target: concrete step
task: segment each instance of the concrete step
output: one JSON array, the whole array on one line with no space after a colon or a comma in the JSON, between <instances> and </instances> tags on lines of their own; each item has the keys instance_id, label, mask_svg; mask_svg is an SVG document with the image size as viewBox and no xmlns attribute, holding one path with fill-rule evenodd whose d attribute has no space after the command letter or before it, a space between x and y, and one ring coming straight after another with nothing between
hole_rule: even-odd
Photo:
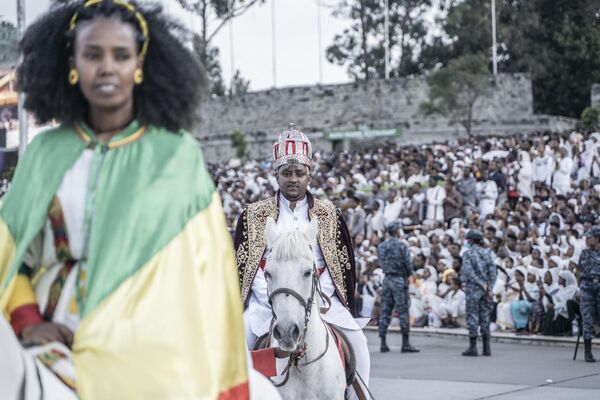
<instances>
[{"instance_id":1,"label":"concrete step","mask_svg":"<svg viewBox=\"0 0 600 400\"><path fill-rule=\"evenodd\" d=\"M563 336L557 337L553 336L533 335L518 335L514 332L500 331L496 331L491 333L491 339L493 342L508 343L515 343L550 346L569 347L575 346L577 340L577 336ZM433 328L426 327L422 328L411 328L410 333L411 335L431 337L442 337L446 338L451 337L464 338L468 337L468 332L466 328L457 328L453 329L443 328ZM399 326L390 326L388 332L396 334L401 333ZM593 346L600 345L600 339L596 338L592 340ZM363 329L377 331L377 326L368 326ZM580 339L580 350L583 351L583 338Z\"/></svg>"}]
</instances>

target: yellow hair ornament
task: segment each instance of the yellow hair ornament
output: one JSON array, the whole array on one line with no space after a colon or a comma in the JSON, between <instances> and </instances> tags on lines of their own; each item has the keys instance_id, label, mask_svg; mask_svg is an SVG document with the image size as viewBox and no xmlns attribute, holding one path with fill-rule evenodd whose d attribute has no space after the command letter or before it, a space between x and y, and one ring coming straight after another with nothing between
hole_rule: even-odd
<instances>
[{"instance_id":1,"label":"yellow hair ornament","mask_svg":"<svg viewBox=\"0 0 600 400\"><path fill-rule=\"evenodd\" d=\"M134 14L137 21L140 29L142 33L144 40L139 55L144 60L148 50L149 40L149 31L147 22L141 13L135 9L133 5L127 1L123 0L113 0L113 3L124 8ZM73 31L76 27L79 14L78 12L75 12L72 17L69 24L69 31ZM83 4L83 8L95 6L103 2L105 0L88 0Z\"/></svg>"}]
</instances>

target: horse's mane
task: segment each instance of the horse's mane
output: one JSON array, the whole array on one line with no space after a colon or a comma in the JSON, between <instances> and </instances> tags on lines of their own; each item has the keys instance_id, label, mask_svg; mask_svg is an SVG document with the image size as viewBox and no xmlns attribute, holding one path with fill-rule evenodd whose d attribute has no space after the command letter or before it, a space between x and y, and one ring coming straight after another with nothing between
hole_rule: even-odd
<instances>
[{"instance_id":1,"label":"horse's mane","mask_svg":"<svg viewBox=\"0 0 600 400\"><path fill-rule=\"evenodd\" d=\"M310 243L305 233L299 230L295 230L282 233L280 235L275 241L270 256L277 260L284 261L290 261L305 258L312 259L313 255L311 250Z\"/></svg>"}]
</instances>

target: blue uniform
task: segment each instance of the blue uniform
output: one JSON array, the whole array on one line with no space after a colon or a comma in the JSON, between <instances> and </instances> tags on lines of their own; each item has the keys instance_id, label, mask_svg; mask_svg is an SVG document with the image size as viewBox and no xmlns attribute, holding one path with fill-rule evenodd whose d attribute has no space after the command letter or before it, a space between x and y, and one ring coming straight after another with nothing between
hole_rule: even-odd
<instances>
[{"instance_id":1,"label":"blue uniform","mask_svg":"<svg viewBox=\"0 0 600 400\"><path fill-rule=\"evenodd\" d=\"M492 300L487 297L484 288L485 284L490 292L496 280L497 272L491 256L490 251L475 245L463 254L463 265L461 271L461 278L466 296L466 309L468 330L470 338L478 336L478 325L482 336L489 336L490 332L490 315L492 308Z\"/></svg>"},{"instance_id":2,"label":"blue uniform","mask_svg":"<svg viewBox=\"0 0 600 400\"><path fill-rule=\"evenodd\" d=\"M593 326L594 318L600 318L600 251L591 249L585 249L581 254L577 268L580 274L581 311L583 322L583 334L584 340L590 340L593 338L594 330Z\"/></svg>"},{"instance_id":3,"label":"blue uniform","mask_svg":"<svg viewBox=\"0 0 600 400\"><path fill-rule=\"evenodd\" d=\"M378 251L379 261L385 275L382 286L382 291L381 300L382 306L379 324L379 336L385 336L389 325L391 321L392 312L395 306L399 313L400 326L403 334L408 334L409 330L409 312L408 277L413 274L413 266L407 246L394 237L390 237L378 246Z\"/></svg>"}]
</instances>

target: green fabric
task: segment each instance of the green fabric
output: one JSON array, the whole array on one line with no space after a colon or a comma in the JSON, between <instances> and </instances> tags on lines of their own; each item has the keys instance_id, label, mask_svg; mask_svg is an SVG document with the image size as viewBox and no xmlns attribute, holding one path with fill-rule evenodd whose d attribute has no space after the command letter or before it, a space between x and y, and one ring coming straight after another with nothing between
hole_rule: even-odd
<instances>
[{"instance_id":1,"label":"green fabric","mask_svg":"<svg viewBox=\"0 0 600 400\"><path fill-rule=\"evenodd\" d=\"M3 198L0 207L0 216L6 223L16 245L16 252L4 282L0 282L0 294L5 290L8 284L21 265L22 259L29 245L44 225L51 200L58 188L65 173L79 157L86 146L80 137L67 127L59 127L37 136L28 146L26 151L17 166L10 190Z\"/></svg>"},{"instance_id":2,"label":"green fabric","mask_svg":"<svg viewBox=\"0 0 600 400\"><path fill-rule=\"evenodd\" d=\"M194 138L186 133L172 133L160 128L150 127L140 139L124 146L95 152L95 158L103 152L103 159L99 167L97 185L91 185L86 197L95 196L91 213L91 222L86 279L85 302L80 310L82 317L88 314L122 282L136 272L177 235L191 218L210 204L214 186L206 168L203 157ZM26 248L45 221L46 210L66 171L76 160L83 149L83 141L72 130L67 129L74 141L64 143L54 139L53 132L41 135L45 141L45 155L47 165L52 165L69 155L68 167L59 169L35 169L30 175L40 175L34 190L30 194L25 186L35 186L30 182L16 179L8 195L14 196L13 191L27 197L27 204L36 204L37 199L43 199L43 203L36 206L41 209L32 229L26 226L34 222L27 220L8 224L12 232L20 229L33 231L32 235L17 240L17 248ZM2 214L28 214L27 210L13 201L9 207L8 200L1 210ZM36 151L41 145L29 150L29 160L23 158L23 170L30 169L28 163L39 163ZM119 140L135 131L133 126L110 141ZM52 179L53 185L41 184Z\"/></svg>"}]
</instances>

